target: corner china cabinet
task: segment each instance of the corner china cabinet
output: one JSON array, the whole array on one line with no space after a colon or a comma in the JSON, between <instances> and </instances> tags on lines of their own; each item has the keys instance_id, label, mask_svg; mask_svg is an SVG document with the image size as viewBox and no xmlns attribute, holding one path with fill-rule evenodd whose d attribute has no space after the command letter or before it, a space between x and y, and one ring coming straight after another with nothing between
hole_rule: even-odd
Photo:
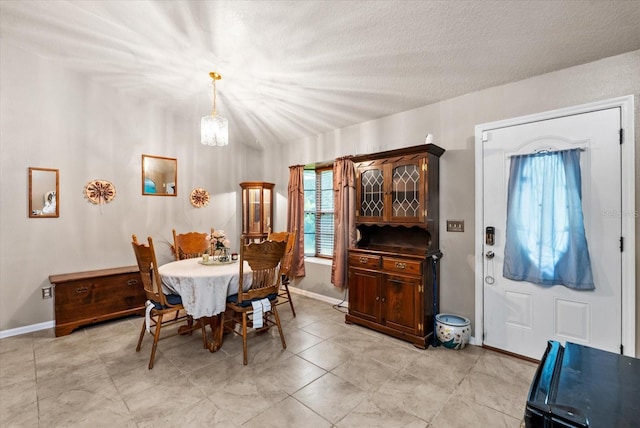
<instances>
[{"instance_id":1,"label":"corner china cabinet","mask_svg":"<svg viewBox=\"0 0 640 428\"><path fill-rule=\"evenodd\" d=\"M244 182L239 184L242 189L242 234L246 243L251 242L259 242L266 239L272 225L273 211L273 192L274 184L265 182Z\"/></svg>"},{"instance_id":2,"label":"corner china cabinet","mask_svg":"<svg viewBox=\"0 0 640 428\"><path fill-rule=\"evenodd\" d=\"M356 225L358 233L358 240L354 248L348 249L348 273L349 309L345 322L358 324L413 343L417 347L425 349L433 337L434 311L438 310L433 290L439 273L437 261L442 255L439 249L439 159L445 150L433 144L427 144L351 158L356 168Z\"/></svg>"}]
</instances>

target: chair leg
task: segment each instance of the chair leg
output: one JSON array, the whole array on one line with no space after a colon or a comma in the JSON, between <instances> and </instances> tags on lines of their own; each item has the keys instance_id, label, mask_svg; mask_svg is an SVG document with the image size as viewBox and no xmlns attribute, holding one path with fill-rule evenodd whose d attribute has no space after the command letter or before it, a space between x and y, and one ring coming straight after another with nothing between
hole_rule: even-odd
<instances>
[{"instance_id":1,"label":"chair leg","mask_svg":"<svg viewBox=\"0 0 640 428\"><path fill-rule=\"evenodd\" d=\"M286 344L278 313L275 305L273 305L272 308L272 312L276 321L276 325L277 325L281 340L283 348L284 349L286 349Z\"/></svg>"},{"instance_id":2,"label":"chair leg","mask_svg":"<svg viewBox=\"0 0 640 428\"><path fill-rule=\"evenodd\" d=\"M158 318L158 319L155 326L154 336L154 340L152 348L150 360L148 368L151 369L153 368L154 362L157 346L160 336L160 332L162 324L162 319L163 315L159 313Z\"/></svg>"},{"instance_id":3,"label":"chair leg","mask_svg":"<svg viewBox=\"0 0 640 428\"><path fill-rule=\"evenodd\" d=\"M203 319L200 319L201 323L201 330L203 343L203 347L206 349L210 348L208 346L206 335L206 324Z\"/></svg>"},{"instance_id":4,"label":"chair leg","mask_svg":"<svg viewBox=\"0 0 640 428\"><path fill-rule=\"evenodd\" d=\"M146 330L146 317L143 321L141 331L139 337L138 343L136 348L136 352L139 352L141 348L142 342L143 341Z\"/></svg>"},{"instance_id":5,"label":"chair leg","mask_svg":"<svg viewBox=\"0 0 640 428\"><path fill-rule=\"evenodd\" d=\"M247 313L243 311L242 316L242 328L243 350L243 365L247 365L248 361L247 354Z\"/></svg>"},{"instance_id":6,"label":"chair leg","mask_svg":"<svg viewBox=\"0 0 640 428\"><path fill-rule=\"evenodd\" d=\"M284 281L283 283L287 296L287 298L288 300L292 311L293 317L296 317L296 315L290 292L288 286L288 279L285 283Z\"/></svg>"}]
</instances>

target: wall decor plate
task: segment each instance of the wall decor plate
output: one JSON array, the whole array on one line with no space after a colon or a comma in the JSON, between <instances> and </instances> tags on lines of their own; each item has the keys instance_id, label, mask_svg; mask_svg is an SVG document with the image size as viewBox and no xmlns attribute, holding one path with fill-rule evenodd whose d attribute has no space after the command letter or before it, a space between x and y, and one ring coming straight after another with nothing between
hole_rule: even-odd
<instances>
[{"instance_id":1,"label":"wall decor plate","mask_svg":"<svg viewBox=\"0 0 640 428\"><path fill-rule=\"evenodd\" d=\"M210 197L208 191L203 188L196 188L191 191L190 197L190 201L193 206L199 208L206 206L210 202Z\"/></svg>"},{"instance_id":2,"label":"wall decor plate","mask_svg":"<svg viewBox=\"0 0 640 428\"><path fill-rule=\"evenodd\" d=\"M115 198L116 192L115 186L110 182L106 180L91 180L85 187L85 195L90 202L94 204L104 204L110 202Z\"/></svg>"}]
</instances>

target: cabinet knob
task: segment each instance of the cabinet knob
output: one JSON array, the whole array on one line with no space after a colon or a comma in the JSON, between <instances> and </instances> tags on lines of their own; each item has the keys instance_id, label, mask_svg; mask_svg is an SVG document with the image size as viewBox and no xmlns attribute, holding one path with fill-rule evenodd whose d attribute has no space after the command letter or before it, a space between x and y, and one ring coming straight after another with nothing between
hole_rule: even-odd
<instances>
[{"instance_id":1,"label":"cabinet knob","mask_svg":"<svg viewBox=\"0 0 640 428\"><path fill-rule=\"evenodd\" d=\"M79 294L84 293L86 293L88 291L88 287L79 287L75 289L75 292Z\"/></svg>"},{"instance_id":2,"label":"cabinet knob","mask_svg":"<svg viewBox=\"0 0 640 428\"><path fill-rule=\"evenodd\" d=\"M405 269L406 267L406 263L398 262L396 264L396 268L399 269Z\"/></svg>"},{"instance_id":3,"label":"cabinet knob","mask_svg":"<svg viewBox=\"0 0 640 428\"><path fill-rule=\"evenodd\" d=\"M138 281L135 279L131 279L127 281L127 285L132 286L138 284Z\"/></svg>"},{"instance_id":4,"label":"cabinet knob","mask_svg":"<svg viewBox=\"0 0 640 428\"><path fill-rule=\"evenodd\" d=\"M377 295L375 300L378 301L380 300L380 297L378 296Z\"/></svg>"},{"instance_id":5,"label":"cabinet knob","mask_svg":"<svg viewBox=\"0 0 640 428\"><path fill-rule=\"evenodd\" d=\"M361 264L366 264L368 263L368 259L364 257L360 257L359 260Z\"/></svg>"}]
</instances>

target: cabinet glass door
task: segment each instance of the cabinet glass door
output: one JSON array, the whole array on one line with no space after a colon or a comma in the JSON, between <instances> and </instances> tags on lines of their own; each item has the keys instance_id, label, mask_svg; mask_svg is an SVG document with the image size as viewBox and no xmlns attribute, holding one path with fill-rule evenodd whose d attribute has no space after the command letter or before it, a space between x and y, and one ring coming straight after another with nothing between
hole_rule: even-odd
<instances>
[{"instance_id":1,"label":"cabinet glass door","mask_svg":"<svg viewBox=\"0 0 640 428\"><path fill-rule=\"evenodd\" d=\"M421 217L422 200L421 189L421 182L420 164L410 163L411 164L394 165L392 172L392 179L391 200L392 218L397 219L416 219Z\"/></svg>"},{"instance_id":2,"label":"cabinet glass door","mask_svg":"<svg viewBox=\"0 0 640 428\"><path fill-rule=\"evenodd\" d=\"M244 182L240 184L242 191L242 236L243 234L246 242L258 242L267 238L269 230L272 226L273 216L273 192L274 184L263 182Z\"/></svg>"},{"instance_id":3,"label":"cabinet glass door","mask_svg":"<svg viewBox=\"0 0 640 428\"><path fill-rule=\"evenodd\" d=\"M245 232L251 234L255 233L260 234L261 232L261 214L260 199L261 193L259 188L252 188L244 190L247 192L248 210L246 218L247 222L245 226Z\"/></svg>"},{"instance_id":4,"label":"cabinet glass door","mask_svg":"<svg viewBox=\"0 0 640 428\"><path fill-rule=\"evenodd\" d=\"M369 169L361 171L361 180L361 210L360 215L363 217L382 217L384 210L384 181L382 169Z\"/></svg>"},{"instance_id":5,"label":"cabinet glass door","mask_svg":"<svg viewBox=\"0 0 640 428\"><path fill-rule=\"evenodd\" d=\"M262 232L268 232L271 227L271 217L272 209L271 205L272 197L272 192L270 188L266 188L262 190L263 194L263 200L264 206L262 224L264 225L264 229Z\"/></svg>"}]
</instances>

